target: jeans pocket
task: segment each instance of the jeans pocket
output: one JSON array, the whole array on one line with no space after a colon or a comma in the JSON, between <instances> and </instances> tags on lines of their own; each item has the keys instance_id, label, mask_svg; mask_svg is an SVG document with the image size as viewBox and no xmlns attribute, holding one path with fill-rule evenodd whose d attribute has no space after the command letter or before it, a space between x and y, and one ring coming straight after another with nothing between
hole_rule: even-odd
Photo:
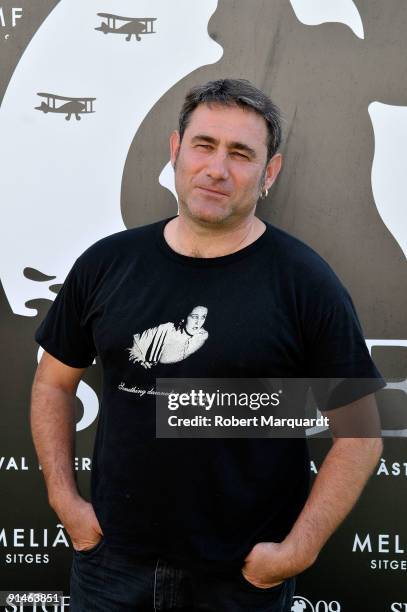
<instances>
[{"instance_id":1,"label":"jeans pocket","mask_svg":"<svg viewBox=\"0 0 407 612\"><path fill-rule=\"evenodd\" d=\"M78 550L74 549L74 551L75 555L88 558L96 554L102 549L105 544L105 540L103 536L102 537L95 545L88 549L82 550Z\"/></svg>"}]
</instances>

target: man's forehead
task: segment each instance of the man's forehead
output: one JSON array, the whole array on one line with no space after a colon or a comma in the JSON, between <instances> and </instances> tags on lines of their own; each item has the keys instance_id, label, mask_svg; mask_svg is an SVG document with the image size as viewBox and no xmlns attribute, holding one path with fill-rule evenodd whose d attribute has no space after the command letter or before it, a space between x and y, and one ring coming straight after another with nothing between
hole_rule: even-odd
<instances>
[{"instance_id":1,"label":"man's forehead","mask_svg":"<svg viewBox=\"0 0 407 612\"><path fill-rule=\"evenodd\" d=\"M203 103L198 105L191 114L186 130L192 138L195 133L208 133L208 135L214 136L215 131L219 136L223 135L233 141L239 140L239 134L251 139L261 139L265 144L267 139L267 125L265 119L258 113L248 107L243 107L233 104L224 104L216 103Z\"/></svg>"}]
</instances>

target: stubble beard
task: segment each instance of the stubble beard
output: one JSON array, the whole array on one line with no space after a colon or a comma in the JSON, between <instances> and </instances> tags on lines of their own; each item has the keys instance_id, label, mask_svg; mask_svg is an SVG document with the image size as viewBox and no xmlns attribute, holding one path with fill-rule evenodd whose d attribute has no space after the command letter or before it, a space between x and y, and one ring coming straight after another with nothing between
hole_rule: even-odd
<instances>
[{"instance_id":1,"label":"stubble beard","mask_svg":"<svg viewBox=\"0 0 407 612\"><path fill-rule=\"evenodd\" d=\"M230 225L230 219L235 216L236 206L232 206L228 213L228 214L211 215L211 216L196 214L191 209L186 200L183 200L176 187L178 198L179 212L185 215L192 221L206 227L210 226L213 227L223 227L229 223ZM257 194L254 205L246 216L254 215L258 201L260 198L264 189L266 174L266 165L258 182ZM176 185L176 174L179 152L178 152L173 166L175 177L175 187Z\"/></svg>"},{"instance_id":2,"label":"stubble beard","mask_svg":"<svg viewBox=\"0 0 407 612\"><path fill-rule=\"evenodd\" d=\"M177 188L177 171L179 152L179 150L173 166L175 177L175 186L178 197L179 213L185 216L195 223L204 227L222 227L228 219L234 212L234 208L225 215L221 213L218 215L211 214L207 215L203 213L194 212L193 207L188 202L187 198L183 198L180 194Z\"/></svg>"}]
</instances>

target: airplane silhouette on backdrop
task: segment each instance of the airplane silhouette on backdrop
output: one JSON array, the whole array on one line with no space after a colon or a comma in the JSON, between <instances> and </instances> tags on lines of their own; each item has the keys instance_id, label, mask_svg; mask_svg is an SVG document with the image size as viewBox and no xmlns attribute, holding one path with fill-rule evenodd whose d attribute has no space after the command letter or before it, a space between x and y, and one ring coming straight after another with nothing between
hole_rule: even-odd
<instances>
[{"instance_id":1,"label":"airplane silhouette on backdrop","mask_svg":"<svg viewBox=\"0 0 407 612\"><path fill-rule=\"evenodd\" d=\"M98 13L98 16L108 20L106 22L102 22L100 26L94 29L105 33L103 34L112 33L127 34L126 41L130 41L133 34L135 36L137 41L141 41L141 34L151 34L156 33L153 28L156 18L144 18L126 17L105 13ZM120 26L116 27L116 20L128 22Z\"/></svg>"},{"instance_id":2,"label":"airplane silhouette on backdrop","mask_svg":"<svg viewBox=\"0 0 407 612\"><path fill-rule=\"evenodd\" d=\"M78 98L61 96L49 93L39 92L36 95L47 98L47 102L42 101L39 107L35 107L35 109L43 111L45 114L49 112L54 113L61 113L66 114L66 120L69 121L73 113L77 120L81 120L80 114L85 114L94 113L93 106L93 102L97 98L86 97ZM56 105L56 100L62 100L67 102L58 107Z\"/></svg>"}]
</instances>

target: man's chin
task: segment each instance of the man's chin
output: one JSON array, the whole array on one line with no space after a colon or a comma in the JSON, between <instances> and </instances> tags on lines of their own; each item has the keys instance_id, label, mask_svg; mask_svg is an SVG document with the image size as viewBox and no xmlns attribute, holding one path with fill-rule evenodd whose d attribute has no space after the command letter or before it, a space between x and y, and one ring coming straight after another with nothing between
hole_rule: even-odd
<instances>
[{"instance_id":1,"label":"man's chin","mask_svg":"<svg viewBox=\"0 0 407 612\"><path fill-rule=\"evenodd\" d=\"M192 204L186 206L186 214L192 219L198 222L207 224L216 225L220 225L226 222L232 215L231 211L218 207L220 206L202 205L196 205Z\"/></svg>"}]
</instances>

